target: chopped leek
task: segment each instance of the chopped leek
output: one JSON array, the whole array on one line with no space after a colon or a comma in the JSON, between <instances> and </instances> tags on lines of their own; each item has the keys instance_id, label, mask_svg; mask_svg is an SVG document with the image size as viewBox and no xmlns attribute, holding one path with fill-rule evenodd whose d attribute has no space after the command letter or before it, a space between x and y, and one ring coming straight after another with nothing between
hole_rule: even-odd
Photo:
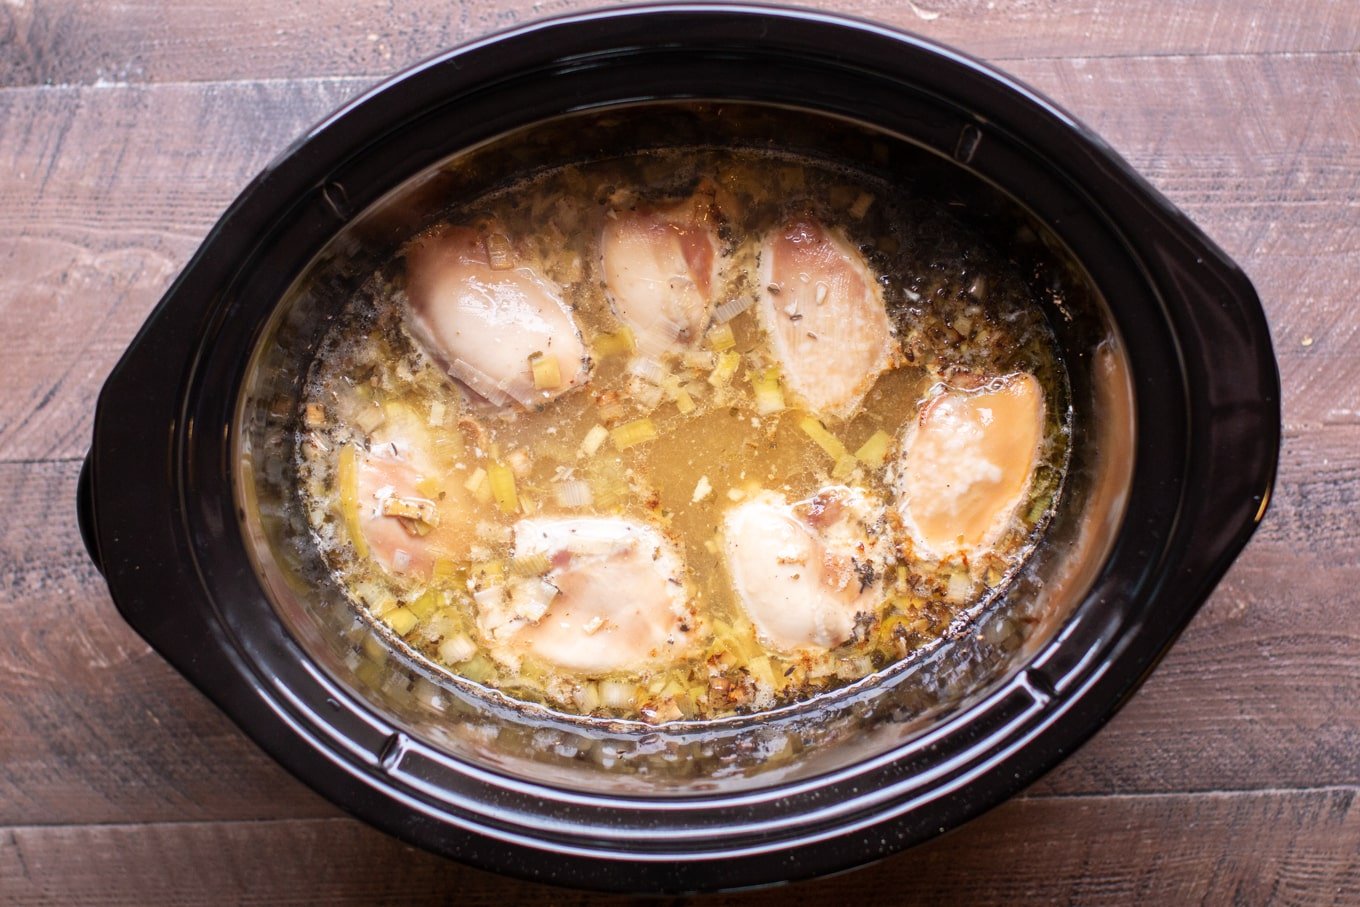
<instances>
[{"instance_id":1,"label":"chopped leek","mask_svg":"<svg viewBox=\"0 0 1360 907\"><path fill-rule=\"evenodd\" d=\"M388 625L398 636L405 636L415 627L419 620L416 614L406 607L399 607L384 615L383 618Z\"/></svg>"},{"instance_id":2,"label":"chopped leek","mask_svg":"<svg viewBox=\"0 0 1360 907\"><path fill-rule=\"evenodd\" d=\"M360 524L357 484L357 454L353 444L345 444L340 451L337 467L337 482L340 492L340 506L342 518L357 558L366 558L369 554L369 549Z\"/></svg>"},{"instance_id":3,"label":"chopped leek","mask_svg":"<svg viewBox=\"0 0 1360 907\"><path fill-rule=\"evenodd\" d=\"M881 467L885 461L890 446L892 442L892 436L881 430L877 430L855 453L856 458L870 467L875 468Z\"/></svg>"},{"instance_id":4,"label":"chopped leek","mask_svg":"<svg viewBox=\"0 0 1360 907\"><path fill-rule=\"evenodd\" d=\"M518 512L519 505L514 474L510 467L497 463L493 463L486 470L492 496L503 513L510 514Z\"/></svg>"},{"instance_id":5,"label":"chopped leek","mask_svg":"<svg viewBox=\"0 0 1360 907\"><path fill-rule=\"evenodd\" d=\"M509 240L505 235L498 233L490 233L485 240L485 245L489 264L492 270L507 270L513 268L515 263L514 253Z\"/></svg>"},{"instance_id":6,"label":"chopped leek","mask_svg":"<svg viewBox=\"0 0 1360 907\"><path fill-rule=\"evenodd\" d=\"M538 351L528 356L535 387L541 390L551 390L560 387L562 383L561 370L556 356Z\"/></svg>"},{"instance_id":7,"label":"chopped leek","mask_svg":"<svg viewBox=\"0 0 1360 907\"><path fill-rule=\"evenodd\" d=\"M669 398L676 404L677 408L682 415L686 415L694 411L697 407L691 395L682 385L678 377L671 375L666 377L662 384L663 389Z\"/></svg>"},{"instance_id":8,"label":"chopped leek","mask_svg":"<svg viewBox=\"0 0 1360 907\"><path fill-rule=\"evenodd\" d=\"M857 197L849 210L850 215L858 220L863 218L868 211L874 200L873 196L867 193L861 192Z\"/></svg>"},{"instance_id":9,"label":"chopped leek","mask_svg":"<svg viewBox=\"0 0 1360 907\"><path fill-rule=\"evenodd\" d=\"M708 380L712 386L719 387L727 385L736 373L741 361L741 354L734 350L730 350L720 354L717 364Z\"/></svg>"},{"instance_id":10,"label":"chopped leek","mask_svg":"<svg viewBox=\"0 0 1360 907\"><path fill-rule=\"evenodd\" d=\"M540 576L548 572L551 568L551 563L547 555L541 552L534 553L512 558L509 563L509 569L512 574L523 576Z\"/></svg>"},{"instance_id":11,"label":"chopped leek","mask_svg":"<svg viewBox=\"0 0 1360 907\"><path fill-rule=\"evenodd\" d=\"M758 656L750 659L747 664L748 671L757 682L769 688L777 689L778 685L774 669L768 656Z\"/></svg>"},{"instance_id":12,"label":"chopped leek","mask_svg":"<svg viewBox=\"0 0 1360 907\"><path fill-rule=\"evenodd\" d=\"M712 328L708 333L709 346L716 352L722 352L733 349L736 344L734 332L729 324L724 323Z\"/></svg>"},{"instance_id":13,"label":"chopped leek","mask_svg":"<svg viewBox=\"0 0 1360 907\"><path fill-rule=\"evenodd\" d=\"M592 346L592 350L597 358L606 358L617 355L629 355L635 350L635 343L633 335L630 329L625 326L613 333L603 333L598 336Z\"/></svg>"},{"instance_id":14,"label":"chopped leek","mask_svg":"<svg viewBox=\"0 0 1360 907\"><path fill-rule=\"evenodd\" d=\"M618 426L610 434L616 448L621 451L656 439L657 431L652 421L646 417Z\"/></svg>"},{"instance_id":15,"label":"chopped leek","mask_svg":"<svg viewBox=\"0 0 1360 907\"><path fill-rule=\"evenodd\" d=\"M820 421L811 416L806 416L799 421L799 427L834 460L839 461L848 454L842 442L827 430Z\"/></svg>"},{"instance_id":16,"label":"chopped leek","mask_svg":"<svg viewBox=\"0 0 1360 907\"><path fill-rule=\"evenodd\" d=\"M478 467L464 484L465 489L473 493L475 499L480 503L489 503L493 497L487 469Z\"/></svg>"},{"instance_id":17,"label":"chopped leek","mask_svg":"<svg viewBox=\"0 0 1360 907\"><path fill-rule=\"evenodd\" d=\"M781 387L777 369L771 368L758 376L752 375L751 382L755 397L756 409L760 415L767 415L781 411L785 408L785 400Z\"/></svg>"},{"instance_id":18,"label":"chopped leek","mask_svg":"<svg viewBox=\"0 0 1360 907\"><path fill-rule=\"evenodd\" d=\"M406 609L413 613L418 619L425 620L432 616L439 607L440 597L438 593L433 590L428 590L406 605Z\"/></svg>"}]
</instances>

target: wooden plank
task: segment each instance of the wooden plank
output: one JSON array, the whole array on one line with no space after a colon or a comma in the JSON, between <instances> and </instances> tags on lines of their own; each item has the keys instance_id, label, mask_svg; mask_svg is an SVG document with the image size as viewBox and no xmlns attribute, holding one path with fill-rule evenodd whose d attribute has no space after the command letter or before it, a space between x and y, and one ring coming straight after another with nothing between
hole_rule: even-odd
<instances>
[{"instance_id":1,"label":"wooden plank","mask_svg":"<svg viewBox=\"0 0 1360 907\"><path fill-rule=\"evenodd\" d=\"M705 898L703 904L783 907L792 898L806 905L892 905L918 903L1118 905L1130 903L1353 904L1360 895L1360 812L1354 788L1309 792L1139 797L1102 797L1012 801L949 836L851 874L762 892ZM470 907L518 903L593 905L632 903L632 899L583 893L516 881L460 866L413 849L349 819L239 823L184 823L140 826L24 827L0 830L0 887L15 904L57 903L77 905L212 904L268 899L270 903L456 903ZM722 879L722 864L714 865L714 879Z\"/></svg>"},{"instance_id":2,"label":"wooden plank","mask_svg":"<svg viewBox=\"0 0 1360 907\"><path fill-rule=\"evenodd\" d=\"M88 560L75 525L73 507L79 463L2 465L0 475L8 515L0 529L0 780L0 823L111 821L148 817L197 819L223 817L330 816L337 812L288 775L239 733L236 728L133 633L113 607L101 578Z\"/></svg>"},{"instance_id":3,"label":"wooden plank","mask_svg":"<svg viewBox=\"0 0 1360 907\"><path fill-rule=\"evenodd\" d=\"M1270 321L1282 372L1285 419L1292 426L1321 423L1360 424L1360 320L1355 317L1354 299L1360 279L1360 119L1348 99L1360 81L1360 55L1313 59L1307 75L1294 69L1297 63L1240 58L1184 63L1180 61L1051 61L1017 62L1010 69L1065 104L1123 154L1153 184L1184 211L1241 264L1256 285Z\"/></svg>"},{"instance_id":4,"label":"wooden plank","mask_svg":"<svg viewBox=\"0 0 1360 907\"><path fill-rule=\"evenodd\" d=\"M366 84L352 80L306 82L0 91L0 318L28 329L0 335L0 358L24 363L0 403L0 459L62 458L80 454L88 442L92 401L104 377L155 302L231 198L291 137ZM1291 425L1360 422L1360 360L1352 300L1360 275L1360 122L1348 102L1360 71L1360 55L1314 57L1039 61L1016 67L1021 76L1053 93L1096 127L1241 262L1255 280L1272 320L1285 381L1285 409Z\"/></svg>"},{"instance_id":5,"label":"wooden plank","mask_svg":"<svg viewBox=\"0 0 1360 907\"><path fill-rule=\"evenodd\" d=\"M97 390L157 300L238 191L299 133L366 84L341 80L288 85L180 86L163 89L10 90L0 97L0 322L26 327L0 336L0 358L21 363L0 403L0 457L27 459L73 456L88 447Z\"/></svg>"},{"instance_id":6,"label":"wooden plank","mask_svg":"<svg viewBox=\"0 0 1360 907\"><path fill-rule=\"evenodd\" d=\"M1360 557L1353 543L1360 504L1360 428L1327 426L1288 438L1285 469L1273 511L1251 545L1149 683L1104 731L1034 788L1034 793L1163 792L1359 784L1360 702ZM11 518L0 527L0 728L0 824L328 816L334 811L275 766L139 640L121 621L81 546L71 509L79 463L0 463L0 497L8 502Z\"/></svg>"},{"instance_id":7,"label":"wooden plank","mask_svg":"<svg viewBox=\"0 0 1360 907\"><path fill-rule=\"evenodd\" d=\"M107 5L57 0L50 2L12 2L0 5L0 84L11 85L280 78L361 73L379 75L394 72L453 45L541 17L598 7L596 0L494 0L450 5L426 0L402 0L380 5L294 0L208 0L190 5L137 2ZM964 0L859 0L813 0L805 5L872 18L996 60L1050 56L1088 57L1141 54L1268 53L1351 51L1360 45L1360 9L1344 0L1304 0L1286 5L1265 0L1189 0L1171 5L1150 0L1082 0L1076 3Z\"/></svg>"}]
</instances>

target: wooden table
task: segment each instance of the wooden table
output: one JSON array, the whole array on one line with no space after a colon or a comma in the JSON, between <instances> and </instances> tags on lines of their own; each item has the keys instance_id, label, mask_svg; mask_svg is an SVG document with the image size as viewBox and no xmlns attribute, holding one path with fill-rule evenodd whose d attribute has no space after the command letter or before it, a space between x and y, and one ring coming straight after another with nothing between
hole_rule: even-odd
<instances>
[{"instance_id":1,"label":"wooden table","mask_svg":"<svg viewBox=\"0 0 1360 907\"><path fill-rule=\"evenodd\" d=\"M344 816L273 764L123 624L78 539L72 502L98 387L157 299L235 193L303 128L380 78L449 45L537 16L590 6L575 0L392 0L385 4L268 0L98 3L93 0L2 0L0 10L0 345L6 391L0 398L0 490L10 515L0 523L0 898L57 903L277 901L519 903L596 903L591 896L504 880L417 852ZM1263 528L1149 684L1095 740L1023 795L946 838L849 876L763 894L715 898L707 903L895 904L918 899L949 902L1360 903L1360 267L1360 8L1354 0L921 0L824 3L894 23L987 57L1057 99L1098 131L1247 268L1266 303L1284 379L1285 441L1276 500Z\"/></svg>"}]
</instances>

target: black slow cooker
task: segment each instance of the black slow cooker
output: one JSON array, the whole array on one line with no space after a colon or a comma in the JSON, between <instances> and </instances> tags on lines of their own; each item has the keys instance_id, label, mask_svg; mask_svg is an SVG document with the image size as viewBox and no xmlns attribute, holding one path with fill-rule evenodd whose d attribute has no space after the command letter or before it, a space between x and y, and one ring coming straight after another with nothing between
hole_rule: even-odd
<instances>
[{"instance_id":1,"label":"black slow cooker","mask_svg":"<svg viewBox=\"0 0 1360 907\"><path fill-rule=\"evenodd\" d=\"M838 871L874 860L946 831L1019 791L1093 734L1146 677L1240 551L1267 509L1279 448L1279 380L1263 313L1249 281L1228 258L1094 135L1032 90L957 52L870 23L807 11L736 5L670 5L594 12L523 27L450 51L373 89L312 129L246 187L163 298L103 387L78 495L82 534L126 621L283 765L342 808L408 841L474 865L529 878L601 889L672 892L753 886ZM670 143L778 148L871 169L886 179L910 180L963 211L1026 271L1063 350L1072 390L1072 458L1062 505L1021 577L939 645L834 693L761 715L657 726L577 718L517 703L436 670L358 616L318 562L288 491L302 372L328 321L372 269L448 202L537 167Z\"/></svg>"}]
</instances>

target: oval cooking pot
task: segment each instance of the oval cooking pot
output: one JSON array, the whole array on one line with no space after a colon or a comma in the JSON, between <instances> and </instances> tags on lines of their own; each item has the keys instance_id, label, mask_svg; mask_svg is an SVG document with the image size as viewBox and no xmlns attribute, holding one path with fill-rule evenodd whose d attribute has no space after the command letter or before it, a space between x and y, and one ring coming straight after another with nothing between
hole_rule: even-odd
<instances>
[{"instance_id":1,"label":"oval cooking pot","mask_svg":"<svg viewBox=\"0 0 1360 907\"><path fill-rule=\"evenodd\" d=\"M484 868L564 884L619 890L673 892L751 886L833 872L869 862L955 827L1029 784L1094 733L1144 679L1211 591L1265 513L1279 452L1279 380L1263 313L1249 281L1230 260L1095 136L1052 103L984 64L919 38L861 21L812 12L739 5L676 5L598 11L519 28L443 54L372 89L311 130L246 187L162 300L104 385L78 493L82 535L126 621L280 763L342 808L415 844ZM1123 516L1058 626L977 696L885 746L801 776L654 793L538 777L423 735L326 664L275 606L242 532L236 418L249 364L288 288L330 242L400 182L459 152L534 123L581 111L687 98L758 102L866 124L931 152L1015 199L1069 249L1098 288L1128 360L1134 431L1121 442L1132 471Z\"/></svg>"}]
</instances>

